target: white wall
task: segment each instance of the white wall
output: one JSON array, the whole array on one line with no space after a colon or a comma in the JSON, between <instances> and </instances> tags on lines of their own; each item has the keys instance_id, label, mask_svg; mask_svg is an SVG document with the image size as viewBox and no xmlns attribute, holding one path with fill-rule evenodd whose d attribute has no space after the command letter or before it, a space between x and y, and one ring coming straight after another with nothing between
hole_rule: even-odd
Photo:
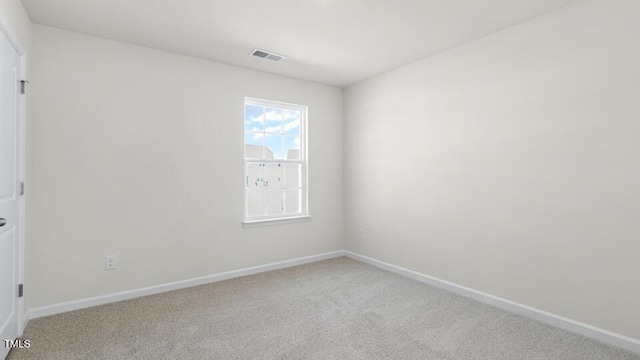
<instances>
[{"instance_id":1,"label":"white wall","mask_svg":"<svg viewBox=\"0 0 640 360\"><path fill-rule=\"evenodd\" d=\"M638 157L640 150L640 41L639 2L635 0L588 0L350 87L345 91L345 233L347 249L358 253L635 338L640 340L640 271L637 263L640 252L640 168ZM365 240L355 238L358 227L365 230Z\"/></svg>"},{"instance_id":2,"label":"white wall","mask_svg":"<svg viewBox=\"0 0 640 360\"><path fill-rule=\"evenodd\" d=\"M33 80L34 132L31 138L33 161L30 190L33 200L29 225L31 307L35 307L206 275L336 250L343 249L342 173L342 89L272 75L36 25L33 30L36 55ZM302 104L309 106L309 190L311 222L243 229L243 102L245 96ZM118 270L104 272L104 255L118 255Z\"/></svg>"},{"instance_id":3,"label":"white wall","mask_svg":"<svg viewBox=\"0 0 640 360\"><path fill-rule=\"evenodd\" d=\"M31 51L32 35L32 24L20 0L2 0L0 3L0 16L8 23L15 35L20 41L26 52Z\"/></svg>"}]
</instances>

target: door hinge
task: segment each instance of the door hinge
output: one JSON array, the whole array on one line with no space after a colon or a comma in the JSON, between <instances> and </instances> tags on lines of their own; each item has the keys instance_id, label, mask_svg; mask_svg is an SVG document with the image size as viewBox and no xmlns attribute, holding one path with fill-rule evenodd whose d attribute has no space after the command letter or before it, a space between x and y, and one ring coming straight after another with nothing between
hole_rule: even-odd
<instances>
[{"instance_id":1,"label":"door hinge","mask_svg":"<svg viewBox=\"0 0 640 360\"><path fill-rule=\"evenodd\" d=\"M24 288L23 284L19 284L18 287L18 297L23 297L24 292Z\"/></svg>"},{"instance_id":2,"label":"door hinge","mask_svg":"<svg viewBox=\"0 0 640 360\"><path fill-rule=\"evenodd\" d=\"M26 94L26 84L30 82L26 80L21 80L20 83L20 94Z\"/></svg>"},{"instance_id":3,"label":"door hinge","mask_svg":"<svg viewBox=\"0 0 640 360\"><path fill-rule=\"evenodd\" d=\"M22 182L20 184L20 190L19 192L21 196L25 194L25 184L26 183Z\"/></svg>"}]
</instances>

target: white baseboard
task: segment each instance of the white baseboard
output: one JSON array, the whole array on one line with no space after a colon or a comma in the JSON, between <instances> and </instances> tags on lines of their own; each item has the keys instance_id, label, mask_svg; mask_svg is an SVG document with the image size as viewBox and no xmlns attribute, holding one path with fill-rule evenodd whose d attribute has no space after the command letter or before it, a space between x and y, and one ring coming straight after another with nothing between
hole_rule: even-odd
<instances>
[{"instance_id":1,"label":"white baseboard","mask_svg":"<svg viewBox=\"0 0 640 360\"><path fill-rule=\"evenodd\" d=\"M23 314L22 321L22 326L21 331L19 335L22 336L30 320L31 313L29 312L31 311L27 311Z\"/></svg>"},{"instance_id":2,"label":"white baseboard","mask_svg":"<svg viewBox=\"0 0 640 360\"><path fill-rule=\"evenodd\" d=\"M345 256L350 258L433 286L447 291L461 295L506 311L530 318L537 321L572 332L615 346L640 354L640 340L635 339L592 326L525 305L446 281L374 259L355 253L349 251L345 251Z\"/></svg>"},{"instance_id":3,"label":"white baseboard","mask_svg":"<svg viewBox=\"0 0 640 360\"><path fill-rule=\"evenodd\" d=\"M262 265L231 271L200 277L142 288L71 301L34 308L29 311L25 321L32 319L110 303L186 288L236 278L295 266L343 256L345 251L340 250L331 252Z\"/></svg>"},{"instance_id":4,"label":"white baseboard","mask_svg":"<svg viewBox=\"0 0 640 360\"><path fill-rule=\"evenodd\" d=\"M569 331L615 346L640 354L640 340L631 338L534 308L456 284L348 251L339 250L332 252L283 261L195 278L116 293L60 303L31 309L27 313L23 321L25 329L29 320L51 315L141 297L230 279L319 261L343 256L440 288L510 312L530 318L537 321Z\"/></svg>"}]
</instances>

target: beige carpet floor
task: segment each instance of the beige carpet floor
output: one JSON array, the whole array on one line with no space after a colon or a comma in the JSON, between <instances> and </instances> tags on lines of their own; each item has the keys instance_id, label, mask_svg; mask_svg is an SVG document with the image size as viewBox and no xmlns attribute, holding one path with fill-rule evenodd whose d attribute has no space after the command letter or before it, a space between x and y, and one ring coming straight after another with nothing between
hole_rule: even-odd
<instances>
[{"instance_id":1,"label":"beige carpet floor","mask_svg":"<svg viewBox=\"0 0 640 360\"><path fill-rule=\"evenodd\" d=\"M344 359L477 359L640 360L640 356L476 302L472 300L345 258L340 258L305 265L72 312L31 320L22 338L31 340L31 348L12 350L8 359Z\"/></svg>"}]
</instances>

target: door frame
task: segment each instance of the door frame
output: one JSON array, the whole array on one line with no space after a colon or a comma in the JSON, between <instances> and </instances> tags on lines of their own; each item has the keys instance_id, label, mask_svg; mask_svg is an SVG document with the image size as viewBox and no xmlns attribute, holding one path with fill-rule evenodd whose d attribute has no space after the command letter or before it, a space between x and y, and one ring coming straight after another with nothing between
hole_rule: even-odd
<instances>
[{"instance_id":1,"label":"door frame","mask_svg":"<svg viewBox=\"0 0 640 360\"><path fill-rule=\"evenodd\" d=\"M19 181L26 183L26 112L27 94L18 96L17 114L18 120L17 128L18 130L18 175ZM18 223L16 227L18 231L18 280L19 284L24 284L25 276L25 240L26 192L25 195L19 196L18 203L18 212L19 216ZM20 59L19 70L19 78L26 81L26 70L27 66L25 49L13 31L10 25L1 14L0 17L0 36L5 36L16 50ZM22 336L29 318L25 305L26 295L18 299L18 336Z\"/></svg>"}]
</instances>

